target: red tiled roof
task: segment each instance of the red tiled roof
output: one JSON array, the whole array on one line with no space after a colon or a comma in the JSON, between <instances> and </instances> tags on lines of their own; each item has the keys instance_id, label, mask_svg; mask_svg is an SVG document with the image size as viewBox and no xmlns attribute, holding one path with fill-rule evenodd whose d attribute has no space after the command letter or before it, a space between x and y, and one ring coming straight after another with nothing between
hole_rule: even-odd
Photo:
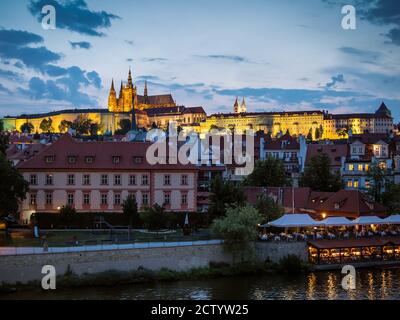
<instances>
[{"instance_id":1,"label":"red tiled roof","mask_svg":"<svg viewBox=\"0 0 400 320\"><path fill-rule=\"evenodd\" d=\"M199 106L197 107L186 107L184 111L183 110L183 114L190 113L194 114L195 113L199 113L206 114L203 108L204 107Z\"/></svg>"},{"instance_id":2,"label":"red tiled roof","mask_svg":"<svg viewBox=\"0 0 400 320\"><path fill-rule=\"evenodd\" d=\"M324 153L327 154L331 162L331 166L341 166L341 159L342 157L346 157L348 153L348 146L346 145L329 145L313 144L309 144L307 147L306 161L306 165L308 164L312 157L316 156L316 155Z\"/></svg>"},{"instance_id":3,"label":"red tiled roof","mask_svg":"<svg viewBox=\"0 0 400 320\"><path fill-rule=\"evenodd\" d=\"M151 143L147 142L121 142L123 141L111 142L100 141L86 142L78 141L74 139L66 133L50 146L34 157L18 165L19 169L49 169L53 170L57 169L78 170L151 170L196 170L195 165L167 164L161 164L151 165L146 160L146 152ZM85 156L94 156L94 163L88 163L85 162ZM68 156L76 156L76 163L69 163ZM46 156L54 156L54 161L50 163L46 163ZM114 164L112 160L114 156L119 156L120 160L118 164ZM136 156L142 158L141 163L137 163L133 160Z\"/></svg>"},{"instance_id":4,"label":"red tiled roof","mask_svg":"<svg viewBox=\"0 0 400 320\"><path fill-rule=\"evenodd\" d=\"M265 145L265 149L268 150L298 150L300 149L300 145L296 138L292 137L289 133L287 133L282 136L276 139L270 139L266 141Z\"/></svg>"},{"instance_id":5,"label":"red tiled roof","mask_svg":"<svg viewBox=\"0 0 400 320\"><path fill-rule=\"evenodd\" d=\"M333 195L322 204L315 209L320 212L326 212L328 216L331 215L335 215L351 217L355 217L373 215L385 215L387 211L387 208L380 204L376 202L370 200L366 198L364 194L357 190L340 190ZM338 206L337 208L334 206Z\"/></svg>"}]
</instances>

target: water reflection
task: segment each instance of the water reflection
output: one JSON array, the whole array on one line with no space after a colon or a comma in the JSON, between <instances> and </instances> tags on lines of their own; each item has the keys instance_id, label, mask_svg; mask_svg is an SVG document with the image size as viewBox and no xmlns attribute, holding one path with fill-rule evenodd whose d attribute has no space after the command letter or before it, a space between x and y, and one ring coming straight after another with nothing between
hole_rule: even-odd
<instances>
[{"instance_id":1,"label":"water reflection","mask_svg":"<svg viewBox=\"0 0 400 320\"><path fill-rule=\"evenodd\" d=\"M4 295L0 295L0 299L193 299L197 300L212 299L310 299L400 299L400 269L394 270L358 270L356 277L356 289L347 291L342 288L341 283L343 276L339 270L334 272L316 272L294 276L278 274L259 276L251 276L193 281L186 281L150 284L140 284L121 286L109 288L83 288L71 290L56 290L56 292L20 292Z\"/></svg>"}]
</instances>

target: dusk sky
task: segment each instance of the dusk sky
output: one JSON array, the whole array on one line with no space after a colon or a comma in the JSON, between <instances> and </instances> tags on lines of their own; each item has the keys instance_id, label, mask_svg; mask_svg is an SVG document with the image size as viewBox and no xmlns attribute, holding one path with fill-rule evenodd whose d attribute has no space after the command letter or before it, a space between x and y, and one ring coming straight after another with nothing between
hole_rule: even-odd
<instances>
[{"instance_id":1,"label":"dusk sky","mask_svg":"<svg viewBox=\"0 0 400 320\"><path fill-rule=\"evenodd\" d=\"M235 96L245 96L249 112L264 111L327 109L333 113L356 112L374 112L383 100L392 111L396 121L400 121L400 5L398 0L353 1L317 0L246 0L160 1L102 0L2 0L0 4L0 116L38 113L71 108L106 108L109 88L113 77L118 92L121 80L125 81L130 66L140 95L143 93L144 78L148 80L149 94L171 93L179 105L192 106L203 106L207 113L231 112ZM344 4L353 4L358 12L356 30L346 30L341 27L342 14L341 9ZM48 3L56 8L56 30L43 30L41 8Z\"/></svg>"}]
</instances>

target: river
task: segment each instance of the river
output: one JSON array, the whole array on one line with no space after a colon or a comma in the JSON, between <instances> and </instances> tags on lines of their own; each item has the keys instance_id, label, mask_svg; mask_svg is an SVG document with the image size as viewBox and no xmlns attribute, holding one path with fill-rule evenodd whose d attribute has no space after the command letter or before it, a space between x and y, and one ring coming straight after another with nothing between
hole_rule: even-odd
<instances>
[{"instance_id":1,"label":"river","mask_svg":"<svg viewBox=\"0 0 400 320\"><path fill-rule=\"evenodd\" d=\"M259 276L248 276L203 280L170 282L151 284L122 285L117 287L93 287L74 289L57 289L53 291L40 291L18 292L0 295L0 299L129 299L193 299L197 300L208 299L289 299L301 300L308 299L400 299L400 269L381 270L374 269L357 270L356 281L356 290L345 291L341 286L342 276L340 271L329 271L314 272L295 276L275 274Z\"/></svg>"}]
</instances>

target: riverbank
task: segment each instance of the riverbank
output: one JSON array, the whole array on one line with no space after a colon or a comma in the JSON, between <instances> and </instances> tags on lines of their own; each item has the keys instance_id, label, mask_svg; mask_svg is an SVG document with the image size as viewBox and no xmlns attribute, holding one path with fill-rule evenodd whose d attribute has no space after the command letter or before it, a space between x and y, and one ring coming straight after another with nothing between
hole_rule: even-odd
<instances>
[{"instance_id":1,"label":"riverbank","mask_svg":"<svg viewBox=\"0 0 400 320\"><path fill-rule=\"evenodd\" d=\"M243 276L259 276L276 273L281 274L297 274L309 271L309 266L294 256L288 256L277 263L271 262L244 262L231 265L226 263L216 263L212 262L206 267L195 268L184 271L178 271L165 268L156 271L143 268L139 268L135 270L125 271L110 270L98 273L78 275L73 272L69 267L63 275L57 277L56 285L57 289L72 289L94 287L111 287L123 285L150 283L185 281L202 280ZM5 294L17 291L31 291L41 288L41 281L36 280L25 283L8 284L4 282L0 284L0 294Z\"/></svg>"}]
</instances>

